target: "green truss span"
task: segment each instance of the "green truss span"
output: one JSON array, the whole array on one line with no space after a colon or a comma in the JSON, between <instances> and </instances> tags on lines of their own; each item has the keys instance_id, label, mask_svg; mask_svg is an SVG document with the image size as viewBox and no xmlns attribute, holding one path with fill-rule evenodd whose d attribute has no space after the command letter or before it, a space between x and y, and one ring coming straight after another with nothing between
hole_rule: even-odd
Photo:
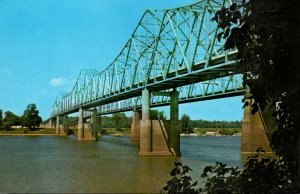
<instances>
[{"instance_id":1,"label":"green truss span","mask_svg":"<svg viewBox=\"0 0 300 194\"><path fill-rule=\"evenodd\" d=\"M218 42L216 36L219 30L217 24L211 20L215 13L224 6L230 6L231 0L203 0L196 3L181 7L159 11L154 11L146 10L132 34L129 40L116 58L107 68L100 72L96 70L82 70L73 89L67 94L59 94L52 108L51 117L69 114L77 111L81 107L85 109L97 107L98 111L104 114L114 112L133 109L140 106L140 99L141 91L146 88L153 92L168 91L176 87L180 92L180 103L216 98L227 96L241 95L247 89L242 86L242 79L235 60L237 54L236 50L228 51L224 51L224 41ZM159 106L164 105L169 102L165 97L153 96L151 101L153 106Z\"/></svg>"}]
</instances>

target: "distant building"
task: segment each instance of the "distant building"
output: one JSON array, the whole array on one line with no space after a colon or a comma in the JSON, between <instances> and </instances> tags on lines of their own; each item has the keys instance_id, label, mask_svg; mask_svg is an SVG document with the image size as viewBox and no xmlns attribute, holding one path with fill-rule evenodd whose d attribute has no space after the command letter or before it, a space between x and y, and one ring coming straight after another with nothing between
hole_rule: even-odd
<instances>
[{"instance_id":1,"label":"distant building","mask_svg":"<svg viewBox=\"0 0 300 194\"><path fill-rule=\"evenodd\" d=\"M213 132L209 131L204 134L207 136L220 136L220 133L219 135L218 131Z\"/></svg>"},{"instance_id":2,"label":"distant building","mask_svg":"<svg viewBox=\"0 0 300 194\"><path fill-rule=\"evenodd\" d=\"M22 128L22 126L12 126L10 127L14 129L18 128Z\"/></svg>"}]
</instances>

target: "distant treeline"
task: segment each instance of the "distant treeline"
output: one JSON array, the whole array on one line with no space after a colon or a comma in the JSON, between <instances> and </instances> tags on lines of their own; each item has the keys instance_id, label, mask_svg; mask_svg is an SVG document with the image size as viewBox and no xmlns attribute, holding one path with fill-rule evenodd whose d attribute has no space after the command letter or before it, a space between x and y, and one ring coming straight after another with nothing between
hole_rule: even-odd
<instances>
[{"instance_id":1,"label":"distant treeline","mask_svg":"<svg viewBox=\"0 0 300 194\"><path fill-rule=\"evenodd\" d=\"M213 121L203 120L199 119L201 120L190 120L190 124L192 128L241 128L241 121Z\"/></svg>"},{"instance_id":2,"label":"distant treeline","mask_svg":"<svg viewBox=\"0 0 300 194\"><path fill-rule=\"evenodd\" d=\"M191 129L198 128L241 128L241 121L213 121L203 120L199 119L201 120L191 120L185 121L183 122L187 122ZM103 128L114 128L118 129L125 128L129 128L131 127L132 117L128 117L123 113L115 113L111 115L113 116L102 116L102 124ZM151 111L151 118L153 119L157 119L158 115L161 120L166 119L163 112L159 112L155 111ZM72 117L73 120L77 117Z\"/></svg>"},{"instance_id":3,"label":"distant treeline","mask_svg":"<svg viewBox=\"0 0 300 194\"><path fill-rule=\"evenodd\" d=\"M112 117L108 116L102 116L102 124L103 128L129 128L131 127L132 117L128 117L123 113L116 113L111 116Z\"/></svg>"}]
</instances>

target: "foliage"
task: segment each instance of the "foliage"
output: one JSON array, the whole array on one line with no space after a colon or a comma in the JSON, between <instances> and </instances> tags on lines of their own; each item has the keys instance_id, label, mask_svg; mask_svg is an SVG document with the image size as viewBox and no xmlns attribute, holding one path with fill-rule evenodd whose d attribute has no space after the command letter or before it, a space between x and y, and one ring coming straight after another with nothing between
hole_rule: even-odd
<instances>
[{"instance_id":1,"label":"foliage","mask_svg":"<svg viewBox=\"0 0 300 194\"><path fill-rule=\"evenodd\" d=\"M241 132L241 129L233 128L223 128L219 130L218 129L218 133L224 135L231 135Z\"/></svg>"},{"instance_id":2,"label":"foliage","mask_svg":"<svg viewBox=\"0 0 300 194\"><path fill-rule=\"evenodd\" d=\"M231 193L240 193L239 190L240 190L239 179L241 174L241 170L236 167L236 168L231 167L227 167L227 165L217 161L215 166L206 166L203 171L201 175L201 177L205 179L205 183L204 188L201 188L201 191L204 191L208 193L218 193L222 194Z\"/></svg>"},{"instance_id":3,"label":"foliage","mask_svg":"<svg viewBox=\"0 0 300 194\"><path fill-rule=\"evenodd\" d=\"M111 128L115 126L115 124L113 118L108 116L102 116L102 124L103 128ZM120 127L123 128L130 128L132 119L131 117L125 117L127 118L122 118L124 119L122 123L120 123Z\"/></svg>"},{"instance_id":4,"label":"foliage","mask_svg":"<svg viewBox=\"0 0 300 194\"><path fill-rule=\"evenodd\" d=\"M127 117L126 117L125 113L116 113L112 114L112 116L113 125L116 129L118 131L122 131L122 123L124 123L125 122Z\"/></svg>"},{"instance_id":5,"label":"foliage","mask_svg":"<svg viewBox=\"0 0 300 194\"><path fill-rule=\"evenodd\" d=\"M299 162L300 148L299 143L300 133L298 120L300 117L300 100L299 102L300 90L299 86L300 80L300 67L298 63L299 59L299 28L297 28L299 21L299 11L298 2L295 0L288 1L284 0L251 0L244 1L240 4L235 3L229 8L224 8L216 13L213 20L217 21L221 31L218 35L219 40L222 38L226 39L225 45L225 49L230 49L237 48L238 52L237 61L241 72L244 72L244 84L249 86L251 95L245 101L245 106L251 105L253 114L260 108L264 110L267 106L275 109L274 118L277 122L277 130L272 134L271 141L271 145L278 155L282 157L290 166L289 172L298 173L298 183L300 183L300 166L296 172L296 163Z\"/></svg>"},{"instance_id":6,"label":"foliage","mask_svg":"<svg viewBox=\"0 0 300 194\"><path fill-rule=\"evenodd\" d=\"M181 118L181 131L185 133L193 133L193 131L190 121L190 116L186 114L183 114Z\"/></svg>"},{"instance_id":7,"label":"foliage","mask_svg":"<svg viewBox=\"0 0 300 194\"><path fill-rule=\"evenodd\" d=\"M39 112L35 104L28 104L24 112L23 117L23 125L29 128L30 129L34 128L32 127L37 127L42 121L41 117L39 116Z\"/></svg>"},{"instance_id":8,"label":"foliage","mask_svg":"<svg viewBox=\"0 0 300 194\"><path fill-rule=\"evenodd\" d=\"M6 130L10 130L11 128L11 126L17 126L21 125L21 118L13 113L9 111L6 111L4 114L5 116L3 120L3 125Z\"/></svg>"},{"instance_id":9,"label":"foliage","mask_svg":"<svg viewBox=\"0 0 300 194\"><path fill-rule=\"evenodd\" d=\"M241 128L241 121L213 121L203 120L199 119L201 120L191 120L190 123L192 128Z\"/></svg>"},{"instance_id":10,"label":"foliage","mask_svg":"<svg viewBox=\"0 0 300 194\"><path fill-rule=\"evenodd\" d=\"M256 154L248 158L248 160L243 169L239 169L238 167L227 167L227 165L220 162L217 162L215 166L206 166L201 175L205 185L201 188L196 189L197 183L192 180L187 174L192 169L179 163L175 163L175 167L171 172L172 179L167 182L167 185L162 188L161 193L168 193L173 194L189 192L193 193L224 194L228 193L229 194L233 193L240 194L254 194L261 193L268 194L287 192L292 188L291 174L286 174L288 168L288 164L280 158L280 159L269 158L263 155L264 151L259 148ZM185 171L182 170L184 167Z\"/></svg>"},{"instance_id":11,"label":"foliage","mask_svg":"<svg viewBox=\"0 0 300 194\"><path fill-rule=\"evenodd\" d=\"M288 192L293 186L291 181L292 175L289 171L289 164L281 158L277 159L274 159L263 157L261 153L265 152L259 148L257 151L257 154L248 158L248 162L245 165L241 175L240 176L240 181L242 186L241 188L244 193L271 193L269 194L277 193Z\"/></svg>"},{"instance_id":12,"label":"foliage","mask_svg":"<svg viewBox=\"0 0 300 194\"><path fill-rule=\"evenodd\" d=\"M166 120L166 117L164 111L152 110L150 112L150 118L154 120L160 119L161 120Z\"/></svg>"},{"instance_id":13,"label":"foliage","mask_svg":"<svg viewBox=\"0 0 300 194\"><path fill-rule=\"evenodd\" d=\"M191 177L189 174L189 172L193 170L188 167L189 166L182 165L182 163L178 162L177 164L175 161L175 168L171 171L170 175L172 176L172 179L168 181L166 186L165 186L161 189L161 193L176 194L195 194L199 193L199 189L193 188L197 185L197 181L195 182L193 182Z\"/></svg>"},{"instance_id":14,"label":"foliage","mask_svg":"<svg viewBox=\"0 0 300 194\"><path fill-rule=\"evenodd\" d=\"M3 125L3 112L1 108L0 111L0 129Z\"/></svg>"}]
</instances>

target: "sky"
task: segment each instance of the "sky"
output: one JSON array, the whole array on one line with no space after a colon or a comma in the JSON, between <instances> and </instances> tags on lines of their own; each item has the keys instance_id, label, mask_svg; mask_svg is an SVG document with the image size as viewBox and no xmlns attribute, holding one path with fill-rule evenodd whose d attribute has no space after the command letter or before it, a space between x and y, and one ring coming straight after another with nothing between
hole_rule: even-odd
<instances>
[{"instance_id":1,"label":"sky","mask_svg":"<svg viewBox=\"0 0 300 194\"><path fill-rule=\"evenodd\" d=\"M11 111L18 115L22 115L27 105L31 103L35 103L43 119L47 119L51 113L51 108L54 103L58 92L67 92L72 89L81 69L96 69L101 71L111 63L125 45L146 9L165 9L197 2L197 0L50 0L0 0L0 108L4 111ZM241 120L243 116L242 96L180 105L179 109L180 115L189 114L192 119L219 120ZM168 107L160 109L168 111Z\"/></svg>"}]
</instances>

